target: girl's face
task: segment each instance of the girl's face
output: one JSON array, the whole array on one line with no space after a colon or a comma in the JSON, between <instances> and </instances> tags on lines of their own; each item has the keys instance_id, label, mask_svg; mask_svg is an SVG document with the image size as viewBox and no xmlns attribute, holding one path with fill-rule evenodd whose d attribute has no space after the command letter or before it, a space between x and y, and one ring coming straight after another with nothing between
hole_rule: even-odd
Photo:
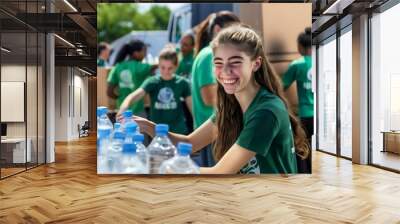
<instances>
[{"instance_id":1,"label":"girl's face","mask_svg":"<svg viewBox=\"0 0 400 224\"><path fill-rule=\"evenodd\" d=\"M161 59L159 62L159 68L161 76L164 79L168 79L172 78L172 77L175 72L177 67L174 63L173 61L169 60Z\"/></svg>"},{"instance_id":2,"label":"girl's face","mask_svg":"<svg viewBox=\"0 0 400 224\"><path fill-rule=\"evenodd\" d=\"M219 83L223 86L226 93L231 94L237 93L252 85L256 82L253 77L253 73L258 69L261 64L261 58L257 58L256 60L252 60L248 55L241 51L233 45L229 44L223 44L215 49L214 56L214 65L215 69L214 71L217 79Z\"/></svg>"},{"instance_id":3,"label":"girl's face","mask_svg":"<svg viewBox=\"0 0 400 224\"><path fill-rule=\"evenodd\" d=\"M141 61L146 57L147 52L147 48L145 47L140 51L133 52L133 53L132 57L136 60Z\"/></svg>"}]
</instances>

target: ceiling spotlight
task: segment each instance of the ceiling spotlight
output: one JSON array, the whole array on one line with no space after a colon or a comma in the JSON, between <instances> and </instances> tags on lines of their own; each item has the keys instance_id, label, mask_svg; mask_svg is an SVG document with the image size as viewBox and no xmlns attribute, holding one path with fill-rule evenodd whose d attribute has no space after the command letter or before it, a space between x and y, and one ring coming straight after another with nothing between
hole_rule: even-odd
<instances>
[{"instance_id":1,"label":"ceiling spotlight","mask_svg":"<svg viewBox=\"0 0 400 224\"><path fill-rule=\"evenodd\" d=\"M354 2L356 0L337 0L332 4L322 13L323 15L334 14L342 14L344 9L346 8Z\"/></svg>"},{"instance_id":2,"label":"ceiling spotlight","mask_svg":"<svg viewBox=\"0 0 400 224\"><path fill-rule=\"evenodd\" d=\"M10 53L12 51L4 47L1 47L1 49L0 47L1 51L3 51L7 53Z\"/></svg>"},{"instance_id":3,"label":"ceiling spotlight","mask_svg":"<svg viewBox=\"0 0 400 224\"><path fill-rule=\"evenodd\" d=\"M78 12L78 10L69 2L67 1L69 0L63 0L65 4L67 4L73 11Z\"/></svg>"},{"instance_id":4,"label":"ceiling spotlight","mask_svg":"<svg viewBox=\"0 0 400 224\"><path fill-rule=\"evenodd\" d=\"M79 70L84 73L90 76L93 74L89 72L78 67L78 71Z\"/></svg>"},{"instance_id":5,"label":"ceiling spotlight","mask_svg":"<svg viewBox=\"0 0 400 224\"><path fill-rule=\"evenodd\" d=\"M68 45L74 48L75 48L75 45L74 45L65 39L60 36L56 34L53 35Z\"/></svg>"}]
</instances>

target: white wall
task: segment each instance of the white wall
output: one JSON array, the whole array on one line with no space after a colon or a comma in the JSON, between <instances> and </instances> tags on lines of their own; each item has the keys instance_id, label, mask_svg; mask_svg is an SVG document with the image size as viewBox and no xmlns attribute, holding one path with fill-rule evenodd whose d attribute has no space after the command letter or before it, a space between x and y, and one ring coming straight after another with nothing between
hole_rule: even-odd
<instances>
[{"instance_id":1,"label":"white wall","mask_svg":"<svg viewBox=\"0 0 400 224\"><path fill-rule=\"evenodd\" d=\"M1 81L18 81L25 82L26 69L25 65L19 65L15 64L13 65L2 65L1 68ZM7 122L7 136L10 137L25 137L25 123L23 122ZM7 110L7 108L1 108L1 110Z\"/></svg>"},{"instance_id":2,"label":"white wall","mask_svg":"<svg viewBox=\"0 0 400 224\"><path fill-rule=\"evenodd\" d=\"M1 67L1 81L20 82L24 82L26 86L26 100L24 100L22 107L17 109L9 106L3 106L1 109L3 114L16 113L14 110L20 110L19 112L23 114L26 112L26 121L24 117L23 122L5 122L7 125L7 138L25 138L25 134L29 140L31 152L32 160L34 163L38 157L40 163L44 163L45 156L45 141L44 136L45 132L44 128L45 124L44 115L44 102L45 98L44 81L44 75L41 66L38 67L29 65L27 66L19 64L3 64ZM21 95L25 90L19 90ZM2 94L2 98L8 96ZM2 89L3 92L6 89Z\"/></svg>"},{"instance_id":3,"label":"white wall","mask_svg":"<svg viewBox=\"0 0 400 224\"><path fill-rule=\"evenodd\" d=\"M7 64L9 65L2 65L1 68L1 81L11 81L26 82L25 78L26 74L26 69L25 65L11 64ZM7 122L7 136L10 137L25 137L25 126L26 126L25 122ZM28 66L28 72L33 69L31 66ZM1 108L1 110L7 110L7 108Z\"/></svg>"},{"instance_id":4,"label":"white wall","mask_svg":"<svg viewBox=\"0 0 400 224\"><path fill-rule=\"evenodd\" d=\"M79 137L78 128L78 124L83 125L88 119L88 78L83 76L81 72L75 68L69 67L56 67L56 76L55 109L55 119L56 121L55 141L67 141L76 139Z\"/></svg>"}]
</instances>

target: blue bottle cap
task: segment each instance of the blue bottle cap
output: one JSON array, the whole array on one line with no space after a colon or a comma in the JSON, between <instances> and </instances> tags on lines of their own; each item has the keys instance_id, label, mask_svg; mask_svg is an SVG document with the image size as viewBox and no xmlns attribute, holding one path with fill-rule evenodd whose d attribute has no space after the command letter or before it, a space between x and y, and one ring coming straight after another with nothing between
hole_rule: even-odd
<instances>
[{"instance_id":1,"label":"blue bottle cap","mask_svg":"<svg viewBox=\"0 0 400 224\"><path fill-rule=\"evenodd\" d=\"M156 135L160 135L163 136L167 134L169 130L169 126L166 124L157 124L155 128Z\"/></svg>"},{"instance_id":2,"label":"blue bottle cap","mask_svg":"<svg viewBox=\"0 0 400 224\"><path fill-rule=\"evenodd\" d=\"M100 107L97 107L97 116L99 117L104 115L107 114L108 110L107 107L102 106L98 106Z\"/></svg>"},{"instance_id":3,"label":"blue bottle cap","mask_svg":"<svg viewBox=\"0 0 400 224\"><path fill-rule=\"evenodd\" d=\"M137 124L134 122L127 122L125 125L125 131L128 133L135 133L137 130Z\"/></svg>"},{"instance_id":4,"label":"blue bottle cap","mask_svg":"<svg viewBox=\"0 0 400 224\"><path fill-rule=\"evenodd\" d=\"M108 128L104 129L99 129L97 130L99 138L106 138L110 136L111 132L111 128Z\"/></svg>"},{"instance_id":5,"label":"blue bottle cap","mask_svg":"<svg viewBox=\"0 0 400 224\"><path fill-rule=\"evenodd\" d=\"M124 118L128 118L132 117L133 113L131 110L127 110L123 112L123 116Z\"/></svg>"},{"instance_id":6,"label":"blue bottle cap","mask_svg":"<svg viewBox=\"0 0 400 224\"><path fill-rule=\"evenodd\" d=\"M178 154L183 155L181 156L185 156L190 155L190 154L192 151L192 144L183 142L179 142L177 146L178 148Z\"/></svg>"},{"instance_id":7,"label":"blue bottle cap","mask_svg":"<svg viewBox=\"0 0 400 224\"><path fill-rule=\"evenodd\" d=\"M115 139L124 140L125 139L125 135L124 132L120 131L116 131L118 132L114 132L113 138Z\"/></svg>"},{"instance_id":8,"label":"blue bottle cap","mask_svg":"<svg viewBox=\"0 0 400 224\"><path fill-rule=\"evenodd\" d=\"M119 129L121 126L122 125L118 122L117 122L115 123L114 124L114 129Z\"/></svg>"},{"instance_id":9,"label":"blue bottle cap","mask_svg":"<svg viewBox=\"0 0 400 224\"><path fill-rule=\"evenodd\" d=\"M121 152L125 153L130 154L135 154L136 152L136 145L133 143L124 143L123 146L123 151Z\"/></svg>"},{"instance_id":10,"label":"blue bottle cap","mask_svg":"<svg viewBox=\"0 0 400 224\"><path fill-rule=\"evenodd\" d=\"M138 142L139 142L143 143L144 139L144 135L142 134L134 134L133 137L133 141Z\"/></svg>"}]
</instances>

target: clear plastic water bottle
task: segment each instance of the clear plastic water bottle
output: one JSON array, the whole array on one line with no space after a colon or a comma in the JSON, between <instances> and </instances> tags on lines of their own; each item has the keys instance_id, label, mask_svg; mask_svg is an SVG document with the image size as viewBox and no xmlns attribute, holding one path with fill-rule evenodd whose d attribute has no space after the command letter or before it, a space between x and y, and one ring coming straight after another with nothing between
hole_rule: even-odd
<instances>
[{"instance_id":1,"label":"clear plastic water bottle","mask_svg":"<svg viewBox=\"0 0 400 224\"><path fill-rule=\"evenodd\" d=\"M148 147L148 151L150 159L150 173L153 174L158 174L159 172L160 165L165 161L173 157L176 153L176 149L167 136L169 127L167 124L157 124L155 128L156 135Z\"/></svg>"},{"instance_id":2,"label":"clear plastic water bottle","mask_svg":"<svg viewBox=\"0 0 400 224\"><path fill-rule=\"evenodd\" d=\"M101 106L99 107L97 107L97 127L100 128L113 128L112 122L110 120L107 115L108 110L107 107Z\"/></svg>"},{"instance_id":3,"label":"clear plastic water bottle","mask_svg":"<svg viewBox=\"0 0 400 224\"><path fill-rule=\"evenodd\" d=\"M138 157L146 167L147 170L149 170L149 155L147 149L143 143L144 139L144 138L143 134L139 134L137 133L133 135L133 140L136 146L136 153Z\"/></svg>"},{"instance_id":4,"label":"clear plastic water bottle","mask_svg":"<svg viewBox=\"0 0 400 224\"><path fill-rule=\"evenodd\" d=\"M102 174L108 173L108 149L110 145L110 136L111 130L103 129L98 129L97 134L97 173Z\"/></svg>"},{"instance_id":5,"label":"clear plastic water bottle","mask_svg":"<svg viewBox=\"0 0 400 224\"><path fill-rule=\"evenodd\" d=\"M136 124L136 123L133 119L133 114L131 110L127 110L122 113L123 118L122 121L122 125L123 129L125 129L125 125L130 122L132 122ZM137 132L140 133L139 127L137 127Z\"/></svg>"},{"instance_id":6,"label":"clear plastic water bottle","mask_svg":"<svg viewBox=\"0 0 400 224\"><path fill-rule=\"evenodd\" d=\"M125 126L125 137L124 144L134 144L134 137L133 137L136 133L137 128L137 124L132 122L127 122Z\"/></svg>"},{"instance_id":7,"label":"clear plastic water bottle","mask_svg":"<svg viewBox=\"0 0 400 224\"><path fill-rule=\"evenodd\" d=\"M107 165L108 147L109 149L110 143L110 139L113 127L111 122L107 116L108 109L105 107L98 107L97 110L97 157L98 161L97 166L98 173L104 173L108 172Z\"/></svg>"},{"instance_id":8,"label":"clear plastic water bottle","mask_svg":"<svg viewBox=\"0 0 400 224\"><path fill-rule=\"evenodd\" d=\"M97 109L97 115L96 113L97 117L97 122L98 122L100 117L103 115L103 111L107 112L108 111L107 107L103 106L98 106Z\"/></svg>"},{"instance_id":9,"label":"clear plastic water bottle","mask_svg":"<svg viewBox=\"0 0 400 224\"><path fill-rule=\"evenodd\" d=\"M148 173L146 168L145 166L138 157L136 153L136 146L133 141L128 143L126 140L123 146L122 161L122 174L144 174Z\"/></svg>"},{"instance_id":10,"label":"clear plastic water bottle","mask_svg":"<svg viewBox=\"0 0 400 224\"><path fill-rule=\"evenodd\" d=\"M190 155L190 154L192 150L192 145L188 143L184 143L180 142L179 144L178 142L178 154L172 158L166 161L161 165L159 173L162 174L199 174L200 172L199 167L191 160Z\"/></svg>"},{"instance_id":11,"label":"clear plastic water bottle","mask_svg":"<svg viewBox=\"0 0 400 224\"><path fill-rule=\"evenodd\" d=\"M114 133L116 130L120 130L123 131L121 124L122 123L116 122L114 124Z\"/></svg>"},{"instance_id":12,"label":"clear plastic water bottle","mask_svg":"<svg viewBox=\"0 0 400 224\"><path fill-rule=\"evenodd\" d=\"M108 158L107 170L108 168L109 173L119 173L121 170L120 165L121 167L121 156L125 139L125 134L122 129L120 123L115 123L114 126L114 130L112 134L111 141L111 143L108 149L107 160Z\"/></svg>"}]
</instances>

